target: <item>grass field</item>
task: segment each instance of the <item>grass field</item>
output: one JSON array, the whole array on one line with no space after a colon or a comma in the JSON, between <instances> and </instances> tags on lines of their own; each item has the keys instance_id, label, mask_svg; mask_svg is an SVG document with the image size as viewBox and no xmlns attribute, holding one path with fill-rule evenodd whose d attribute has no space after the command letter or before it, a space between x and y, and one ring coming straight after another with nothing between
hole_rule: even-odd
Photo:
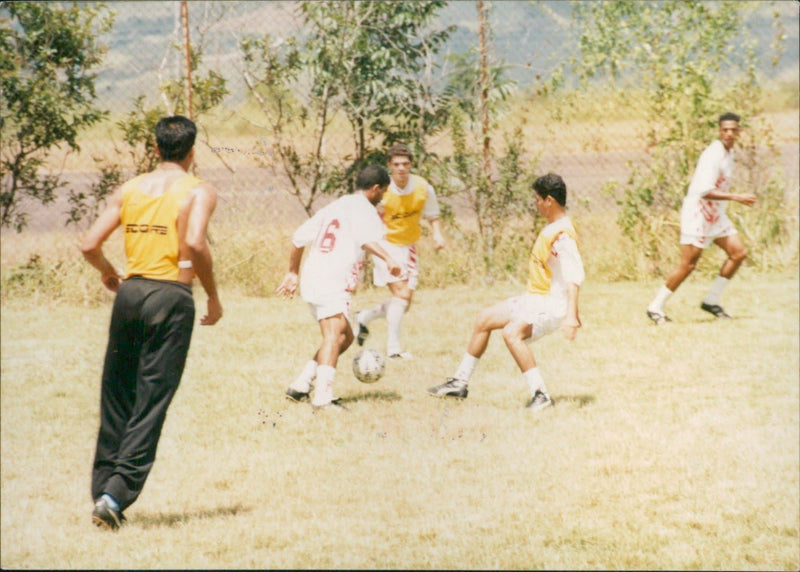
<instances>
[{"instance_id":1,"label":"grass field","mask_svg":"<svg viewBox=\"0 0 800 572\"><path fill-rule=\"evenodd\" d=\"M318 342L318 331L302 301L223 296L226 316L215 328L197 328L184 378L167 419L155 467L139 501L126 512L130 524L117 534L96 531L90 520L89 476L98 419L99 378L110 306L84 307L6 300L2 307L2 520L1 539L2 568L436 568L797 570L800 566L800 375L798 285L797 275L757 276L743 272L726 291L725 306L736 319L718 322L697 308L708 280L693 276L670 301L671 325L659 328L648 323L643 310L659 283L586 284L581 295L583 327L572 345L556 333L533 346L557 406L536 416L523 409L528 394L500 339L495 337L474 376L468 400L457 404L428 397L424 390L451 373L463 351L475 312L485 304L518 292L514 286L420 290L406 322L405 339L416 361L390 365L377 385L360 385L350 373L351 348L340 362L335 389L352 411L312 413L311 406L287 403L282 392ZM368 289L356 295L356 308L383 299L384 291ZM382 350L386 326L376 321L369 344Z\"/></svg>"}]
</instances>

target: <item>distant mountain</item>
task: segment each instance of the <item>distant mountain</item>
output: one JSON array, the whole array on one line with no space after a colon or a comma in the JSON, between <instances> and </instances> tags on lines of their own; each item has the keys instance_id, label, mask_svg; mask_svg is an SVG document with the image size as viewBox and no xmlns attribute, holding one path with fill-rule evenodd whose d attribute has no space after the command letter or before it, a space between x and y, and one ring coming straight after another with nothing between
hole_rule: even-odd
<instances>
[{"instance_id":1,"label":"distant mountain","mask_svg":"<svg viewBox=\"0 0 800 572\"><path fill-rule=\"evenodd\" d=\"M168 78L177 76L181 67L181 52L169 46L182 43L179 14L180 1L148 2L110 2L109 7L116 13L116 23L106 40L109 50L105 64L98 76L98 94L104 104L114 108L126 107L139 94L157 98L159 77ZM509 64L508 73L523 88L533 83L537 75L547 77L558 63L571 54L577 53L577 43L571 28L571 3L561 1L506 1L489 2L495 57ZM269 34L278 39L299 32L302 24L297 14L297 1L244 2L193 1L188 4L192 43L203 43L204 65L221 73L228 79L230 92L241 95L244 91L237 68L237 44L244 36ZM798 2L777 1L755 3L745 22L747 29L759 41L761 68L766 76L796 79L799 64ZM439 24L457 26L445 51L452 53L463 53L477 45L477 6L471 1L451 1L441 12ZM776 69L772 69L770 46L775 36L775 11L786 35L783 53Z\"/></svg>"}]
</instances>

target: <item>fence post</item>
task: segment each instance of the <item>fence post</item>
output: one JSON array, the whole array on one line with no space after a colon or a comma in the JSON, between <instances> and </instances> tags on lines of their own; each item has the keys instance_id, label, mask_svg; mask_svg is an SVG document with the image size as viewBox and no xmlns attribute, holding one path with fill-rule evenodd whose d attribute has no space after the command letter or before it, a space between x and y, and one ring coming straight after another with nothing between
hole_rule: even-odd
<instances>
[{"instance_id":1,"label":"fence post","mask_svg":"<svg viewBox=\"0 0 800 572\"><path fill-rule=\"evenodd\" d=\"M191 77L191 47L189 33L188 1L181 1L181 22L183 31L184 45L185 67L186 72L185 83L186 112L189 119L193 120L192 90Z\"/></svg>"}]
</instances>

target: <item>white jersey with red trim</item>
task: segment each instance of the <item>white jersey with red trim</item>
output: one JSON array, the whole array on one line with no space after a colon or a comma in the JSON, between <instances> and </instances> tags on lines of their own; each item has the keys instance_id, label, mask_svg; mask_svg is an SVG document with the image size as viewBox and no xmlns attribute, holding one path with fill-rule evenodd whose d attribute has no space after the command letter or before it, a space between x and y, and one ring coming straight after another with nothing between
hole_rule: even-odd
<instances>
[{"instance_id":1,"label":"white jersey with red trim","mask_svg":"<svg viewBox=\"0 0 800 572\"><path fill-rule=\"evenodd\" d=\"M321 209L295 231L291 241L297 247L306 247L307 251L300 278L300 291L303 301L314 304L324 304L335 300L348 299L358 284L364 259L363 245L383 238L385 231L383 223L375 208L361 192L342 197Z\"/></svg>"},{"instance_id":2,"label":"white jersey with red trim","mask_svg":"<svg viewBox=\"0 0 800 572\"><path fill-rule=\"evenodd\" d=\"M726 213L727 201L704 198L710 191L729 192L733 173L734 159L733 149L727 151L721 141L716 140L707 147L700 156L681 210L681 244L694 244L701 247L708 246L716 237L729 235L736 232Z\"/></svg>"}]
</instances>

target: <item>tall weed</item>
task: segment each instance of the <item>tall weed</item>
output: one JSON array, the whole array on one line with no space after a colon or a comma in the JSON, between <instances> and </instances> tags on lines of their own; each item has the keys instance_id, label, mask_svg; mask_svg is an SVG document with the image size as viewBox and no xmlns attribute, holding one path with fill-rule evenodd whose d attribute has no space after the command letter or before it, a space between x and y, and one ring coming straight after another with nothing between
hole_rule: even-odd
<instances>
[{"instance_id":1,"label":"tall weed","mask_svg":"<svg viewBox=\"0 0 800 572\"><path fill-rule=\"evenodd\" d=\"M42 301L63 301L81 305L93 305L107 302L111 294L102 286L95 270L81 258L75 235L66 230L47 234L34 242L13 234L3 237L0 273L0 295L3 301L20 298ZM492 278L487 278L483 239L475 229L452 222L443 229L448 241L445 249L435 252L427 226L419 243L420 288L431 289L457 285L481 285L491 282L524 284L531 246L544 222L541 218L525 216L510 219L495 238ZM659 219L653 250L638 247L620 228L613 212L593 212L579 209L572 215L588 277L595 282L641 280L654 275L663 276L679 262L678 212ZM228 220L212 226L211 235L217 282L222 291L257 297L270 297L288 269L291 228L261 226L251 222ZM750 254L744 266L758 272L796 270L798 266L798 234L797 199L785 197L780 187L766 186L759 196L759 203L752 209L732 207L729 211L744 240ZM720 249L710 248L700 260L696 273L705 277L716 273L725 257ZM104 247L105 254L119 269L125 268L121 234L115 233ZM363 287L370 288L371 274L368 260Z\"/></svg>"}]
</instances>

